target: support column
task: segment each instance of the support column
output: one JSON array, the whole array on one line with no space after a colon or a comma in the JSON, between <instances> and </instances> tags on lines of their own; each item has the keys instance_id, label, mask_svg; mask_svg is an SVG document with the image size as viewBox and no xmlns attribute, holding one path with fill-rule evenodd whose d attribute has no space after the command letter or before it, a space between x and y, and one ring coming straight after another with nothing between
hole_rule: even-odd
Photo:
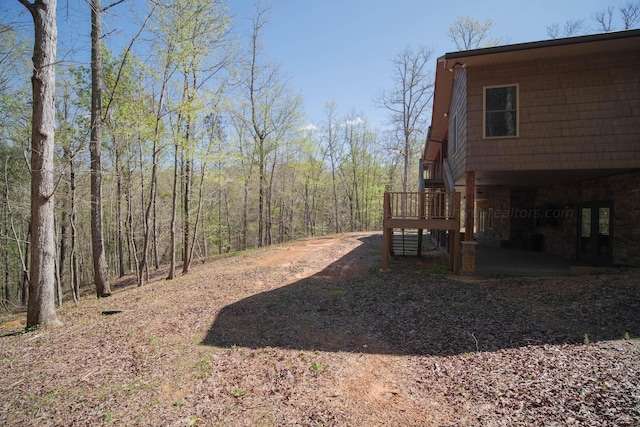
<instances>
[{"instance_id":1,"label":"support column","mask_svg":"<svg viewBox=\"0 0 640 427\"><path fill-rule=\"evenodd\" d=\"M476 250L477 244L474 239L475 211L474 207L475 203L475 171L466 171L465 194L465 238L463 243L462 241L462 259L461 274L470 275L475 273L476 261Z\"/></svg>"},{"instance_id":2,"label":"support column","mask_svg":"<svg viewBox=\"0 0 640 427\"><path fill-rule=\"evenodd\" d=\"M460 232L458 227L458 229L450 231L449 242L448 241L449 249L449 263L452 273L457 274L459 271L461 259L460 252L461 241L460 240Z\"/></svg>"},{"instance_id":3,"label":"support column","mask_svg":"<svg viewBox=\"0 0 640 427\"><path fill-rule=\"evenodd\" d=\"M476 265L476 254L477 242L473 241L462 241L462 258L461 275L472 275L475 273Z\"/></svg>"},{"instance_id":4,"label":"support column","mask_svg":"<svg viewBox=\"0 0 640 427\"><path fill-rule=\"evenodd\" d=\"M388 271L390 260L390 255L392 240L392 233L393 229L387 228L385 225L383 228L383 245L382 251L383 249L382 260L382 271Z\"/></svg>"},{"instance_id":5,"label":"support column","mask_svg":"<svg viewBox=\"0 0 640 427\"><path fill-rule=\"evenodd\" d=\"M383 241L382 248L383 252L382 257L382 271L387 271L389 267L390 259L390 254L391 250L393 229L387 227L387 220L391 218L391 203L390 194L387 192L385 192L383 202Z\"/></svg>"},{"instance_id":6,"label":"support column","mask_svg":"<svg viewBox=\"0 0 640 427\"><path fill-rule=\"evenodd\" d=\"M420 221L431 217L431 212L428 212L426 205L427 198L424 189L421 189L418 196L418 201L419 205L418 210L418 214ZM423 229L419 228L418 231L417 254L417 258L422 256L422 251ZM422 162L419 163L422 165Z\"/></svg>"},{"instance_id":7,"label":"support column","mask_svg":"<svg viewBox=\"0 0 640 427\"><path fill-rule=\"evenodd\" d=\"M474 216L475 194L475 171L466 171L465 196L465 242L474 241Z\"/></svg>"}]
</instances>

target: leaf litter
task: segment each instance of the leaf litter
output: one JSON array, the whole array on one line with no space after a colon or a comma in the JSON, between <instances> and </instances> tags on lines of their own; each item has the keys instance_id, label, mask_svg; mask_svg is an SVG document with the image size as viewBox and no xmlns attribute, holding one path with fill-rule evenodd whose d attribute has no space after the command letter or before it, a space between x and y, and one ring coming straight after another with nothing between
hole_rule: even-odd
<instances>
[{"instance_id":1,"label":"leaf litter","mask_svg":"<svg viewBox=\"0 0 640 427\"><path fill-rule=\"evenodd\" d=\"M391 272L380 272L381 235L368 233L354 233L275 246L195 266L189 274L167 282L160 271L149 285L136 288L128 277L113 284L114 296L104 299L84 298L79 306L67 305L59 311L64 327L21 333L14 318L0 320L6 327L0 330L0 424L11 426L161 425L170 426L359 426L367 425L460 426L640 426L640 272L630 269L567 277L487 277L463 278L446 274L437 259L393 259ZM115 307L121 310L115 317L100 314Z\"/></svg>"}]
</instances>

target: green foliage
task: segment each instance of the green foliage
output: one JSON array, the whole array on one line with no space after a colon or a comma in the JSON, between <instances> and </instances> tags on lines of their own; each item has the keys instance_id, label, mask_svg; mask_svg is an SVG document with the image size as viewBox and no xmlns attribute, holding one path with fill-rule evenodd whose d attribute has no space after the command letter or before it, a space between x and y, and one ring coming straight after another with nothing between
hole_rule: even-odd
<instances>
[{"instance_id":1,"label":"green foliage","mask_svg":"<svg viewBox=\"0 0 640 427\"><path fill-rule=\"evenodd\" d=\"M197 377L202 379L210 376L214 369L210 362L212 359L212 355L206 355L203 359L196 364L197 373Z\"/></svg>"},{"instance_id":2,"label":"green foliage","mask_svg":"<svg viewBox=\"0 0 640 427\"><path fill-rule=\"evenodd\" d=\"M236 398L239 398L245 395L247 391L245 390L247 389L243 388L239 387L239 388L234 389L231 395Z\"/></svg>"},{"instance_id":3,"label":"green foliage","mask_svg":"<svg viewBox=\"0 0 640 427\"><path fill-rule=\"evenodd\" d=\"M495 24L492 18L486 17L483 21L467 16L458 16L453 23L449 27L445 34L454 42L459 50L466 50L500 45L505 41L501 38L490 38L489 35Z\"/></svg>"},{"instance_id":4,"label":"green foliage","mask_svg":"<svg viewBox=\"0 0 640 427\"><path fill-rule=\"evenodd\" d=\"M305 127L301 97L290 85L278 66L263 55L260 39L256 45L258 81L266 84L254 93L256 113L252 113L244 66L252 55L241 50L229 32L233 24L226 8L221 2L181 0L169 3L155 13L130 50L112 51L107 36L103 45L103 164L104 243L110 276L118 276L121 257L125 274L140 268L145 233L150 229L161 263L167 263L172 244L180 262L185 238L170 239L174 163L178 165L178 203L188 205L176 216L176 230L185 230L185 211L193 218L188 239L201 259L258 247L258 234L271 244L336 232L380 229L382 222L381 204L384 190L390 186L393 164L382 146L379 135L364 118L354 114L332 118L333 140L327 142L328 123L320 129ZM74 277L89 283L92 274L90 236L89 154L91 73L86 63L65 60L58 63L56 79L56 218L58 250L62 249L62 228L66 228L67 258L61 267L63 289L70 289L70 234L73 229L76 246L73 252ZM0 167L8 197L4 191L0 203L0 230L15 229L0 249L0 255L8 254L10 302L19 302L29 222L30 63L30 39L21 33L13 32L0 40L0 50L11 49L11 60L0 60ZM156 162L156 200L145 219L151 194L152 165ZM112 8L116 31L124 9ZM202 176L202 203L199 207L197 182ZM175 142L181 147L176 159L173 149ZM186 188L187 178L192 184L190 193ZM264 139L257 138L260 130L264 131Z\"/></svg>"},{"instance_id":5,"label":"green foliage","mask_svg":"<svg viewBox=\"0 0 640 427\"><path fill-rule=\"evenodd\" d=\"M112 421L116 418L116 414L113 412L109 410L108 410L104 412L103 417L103 422L107 423Z\"/></svg>"},{"instance_id":6,"label":"green foliage","mask_svg":"<svg viewBox=\"0 0 640 427\"><path fill-rule=\"evenodd\" d=\"M338 288L330 290L330 295L333 297L339 297L345 294L346 291L343 289Z\"/></svg>"}]
</instances>

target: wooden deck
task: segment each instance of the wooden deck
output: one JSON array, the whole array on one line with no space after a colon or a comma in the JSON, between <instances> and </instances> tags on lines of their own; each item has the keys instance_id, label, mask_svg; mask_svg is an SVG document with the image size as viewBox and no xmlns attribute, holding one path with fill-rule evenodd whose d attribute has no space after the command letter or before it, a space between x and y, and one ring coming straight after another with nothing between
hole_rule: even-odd
<instances>
[{"instance_id":1,"label":"wooden deck","mask_svg":"<svg viewBox=\"0 0 640 427\"><path fill-rule=\"evenodd\" d=\"M460 193L453 192L427 191L417 192L389 192L384 194L383 245L383 261L382 270L388 270L392 250L394 229L417 229L420 243L423 230L438 231L449 231L449 240L447 244L450 268L455 272L459 265L460 249ZM419 244L416 255L421 256L421 245Z\"/></svg>"}]
</instances>

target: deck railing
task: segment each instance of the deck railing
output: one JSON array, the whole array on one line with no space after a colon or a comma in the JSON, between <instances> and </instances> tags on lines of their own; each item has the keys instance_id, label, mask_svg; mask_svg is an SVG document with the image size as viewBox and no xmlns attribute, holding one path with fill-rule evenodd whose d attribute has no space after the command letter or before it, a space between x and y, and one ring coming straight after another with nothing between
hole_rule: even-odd
<instances>
[{"instance_id":1,"label":"deck railing","mask_svg":"<svg viewBox=\"0 0 640 427\"><path fill-rule=\"evenodd\" d=\"M424 161L424 179L431 180L442 179L442 165L440 162L428 161Z\"/></svg>"},{"instance_id":2,"label":"deck railing","mask_svg":"<svg viewBox=\"0 0 640 427\"><path fill-rule=\"evenodd\" d=\"M458 206L455 192L441 192L424 191L420 192L389 192L384 194L384 218L387 219L456 219L458 216Z\"/></svg>"},{"instance_id":3,"label":"deck railing","mask_svg":"<svg viewBox=\"0 0 640 427\"><path fill-rule=\"evenodd\" d=\"M438 231L447 231L449 261L452 271L457 271L460 259L460 208L461 196L459 192L449 192L424 190L420 192L389 192L384 194L383 245L382 269L386 271L389 265L392 249L394 229L418 229L418 242L422 242L420 237L423 230ZM421 256L421 246L418 245L417 254Z\"/></svg>"}]
</instances>

